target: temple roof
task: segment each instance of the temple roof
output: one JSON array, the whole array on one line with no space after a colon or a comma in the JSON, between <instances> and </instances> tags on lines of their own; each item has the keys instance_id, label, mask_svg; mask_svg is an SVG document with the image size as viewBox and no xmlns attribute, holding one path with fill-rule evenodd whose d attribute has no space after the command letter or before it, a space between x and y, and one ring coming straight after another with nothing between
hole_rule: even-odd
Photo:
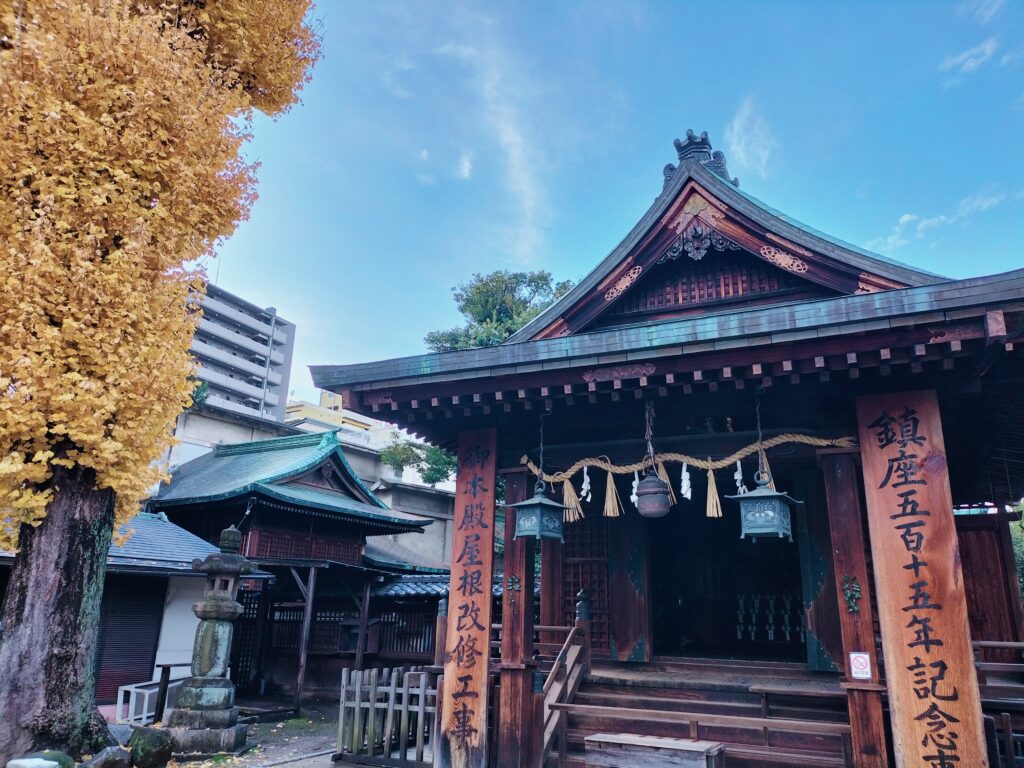
<instances>
[{"instance_id":1,"label":"temple roof","mask_svg":"<svg viewBox=\"0 0 1024 768\"><path fill-rule=\"evenodd\" d=\"M246 443L217 446L212 452L181 466L174 474L170 483L147 503L151 510L177 508L257 496L266 503L311 515L353 520L381 534L419 529L430 523L427 519L390 509L357 477L344 455L334 431L285 437ZM332 482L321 487L294 481L319 468Z\"/></svg>"},{"instance_id":2,"label":"temple roof","mask_svg":"<svg viewBox=\"0 0 1024 768\"><path fill-rule=\"evenodd\" d=\"M712 150L706 131L698 136L691 130L684 141L675 140L679 164L664 167L665 187L642 218L601 263L563 297L503 343L512 344L540 337L580 332L566 318L587 300L596 301L601 312L606 306L596 298L603 294L605 303L616 300L632 286L641 272L651 268L660 254L643 254L658 233L675 228L679 245L686 245L688 231L696 224L699 235L711 235L728 248L745 248L755 255L787 270L793 261L802 263L801 276L847 293L868 292L929 284L947 279L851 245L792 219L739 189L738 179L729 179L724 153ZM734 237L738 230L748 230L751 237L741 242ZM691 252L691 258L703 259L704 251ZM616 292L612 299L607 298L609 287ZM629 266L636 274L622 273Z\"/></svg>"},{"instance_id":3,"label":"temple roof","mask_svg":"<svg viewBox=\"0 0 1024 768\"><path fill-rule=\"evenodd\" d=\"M310 366L315 386L326 389L361 388L383 389L416 384L430 385L454 379L488 378L492 390L502 386L494 377L600 364L607 365L740 347L843 335L906 326L914 315L926 315L929 322L941 321L946 311L952 319L985 312L984 307L1024 300L1024 269L991 276L952 281L875 293L844 296L694 316L647 325L608 329L581 334L442 353L434 353L359 364Z\"/></svg>"}]
</instances>

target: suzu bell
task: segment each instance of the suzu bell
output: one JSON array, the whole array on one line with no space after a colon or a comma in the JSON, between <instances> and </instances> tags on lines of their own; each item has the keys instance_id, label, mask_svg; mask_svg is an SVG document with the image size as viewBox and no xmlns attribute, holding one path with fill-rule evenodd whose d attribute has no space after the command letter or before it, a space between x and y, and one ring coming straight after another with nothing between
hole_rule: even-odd
<instances>
[{"instance_id":1,"label":"suzu bell","mask_svg":"<svg viewBox=\"0 0 1024 768\"><path fill-rule=\"evenodd\" d=\"M513 504L506 505L510 509L515 509L516 521L514 539L525 537L537 539L550 539L563 542L563 517L565 506L546 497L544 482L538 481L532 498Z\"/></svg>"},{"instance_id":2,"label":"suzu bell","mask_svg":"<svg viewBox=\"0 0 1024 768\"><path fill-rule=\"evenodd\" d=\"M739 502L741 522L741 539L749 537L754 541L761 537L788 538L792 542L792 525L791 506L803 503L781 492L770 489L771 477L768 472L759 471L756 475L757 488L747 493L724 497Z\"/></svg>"}]
</instances>

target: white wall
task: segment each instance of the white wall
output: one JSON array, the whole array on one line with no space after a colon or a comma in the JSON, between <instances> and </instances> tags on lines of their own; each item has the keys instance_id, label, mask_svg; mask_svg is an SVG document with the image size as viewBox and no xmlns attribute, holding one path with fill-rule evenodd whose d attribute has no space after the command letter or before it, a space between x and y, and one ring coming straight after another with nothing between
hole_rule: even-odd
<instances>
[{"instance_id":1,"label":"white wall","mask_svg":"<svg viewBox=\"0 0 1024 768\"><path fill-rule=\"evenodd\" d=\"M156 664L169 663L186 663L191 662L196 630L199 621L192 610L192 604L202 599L206 578L190 577L169 577L156 659ZM171 669L171 679L189 676L190 672L188 666ZM159 679L159 669L155 667L153 679Z\"/></svg>"}]
</instances>

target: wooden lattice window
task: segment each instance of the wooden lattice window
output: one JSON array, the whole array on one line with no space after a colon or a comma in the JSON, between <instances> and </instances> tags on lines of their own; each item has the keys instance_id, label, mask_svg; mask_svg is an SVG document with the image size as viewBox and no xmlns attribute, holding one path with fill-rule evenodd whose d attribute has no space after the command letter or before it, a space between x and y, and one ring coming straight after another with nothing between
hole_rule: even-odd
<instances>
[{"instance_id":1,"label":"wooden lattice window","mask_svg":"<svg viewBox=\"0 0 1024 768\"><path fill-rule=\"evenodd\" d=\"M589 516L580 521L566 526L563 555L564 607L565 625L574 623L576 594L582 589L586 590L591 600L591 627L593 648L607 652L609 645L609 610L608 557L608 520L598 516Z\"/></svg>"}]
</instances>

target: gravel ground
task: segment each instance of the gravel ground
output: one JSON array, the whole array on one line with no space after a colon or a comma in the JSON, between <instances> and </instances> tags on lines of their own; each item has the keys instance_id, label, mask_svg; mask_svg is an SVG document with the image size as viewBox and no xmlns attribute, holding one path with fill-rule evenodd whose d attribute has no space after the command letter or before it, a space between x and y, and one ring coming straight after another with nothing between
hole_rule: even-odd
<instances>
[{"instance_id":1,"label":"gravel ground","mask_svg":"<svg viewBox=\"0 0 1024 768\"><path fill-rule=\"evenodd\" d=\"M270 768L279 764L284 768L329 768L333 765L330 758L334 751L338 719L338 704L326 701L308 700L303 703L302 716L275 723L258 723L249 725L248 743L254 747L240 757L218 757L211 760L178 764L179 768Z\"/></svg>"}]
</instances>

